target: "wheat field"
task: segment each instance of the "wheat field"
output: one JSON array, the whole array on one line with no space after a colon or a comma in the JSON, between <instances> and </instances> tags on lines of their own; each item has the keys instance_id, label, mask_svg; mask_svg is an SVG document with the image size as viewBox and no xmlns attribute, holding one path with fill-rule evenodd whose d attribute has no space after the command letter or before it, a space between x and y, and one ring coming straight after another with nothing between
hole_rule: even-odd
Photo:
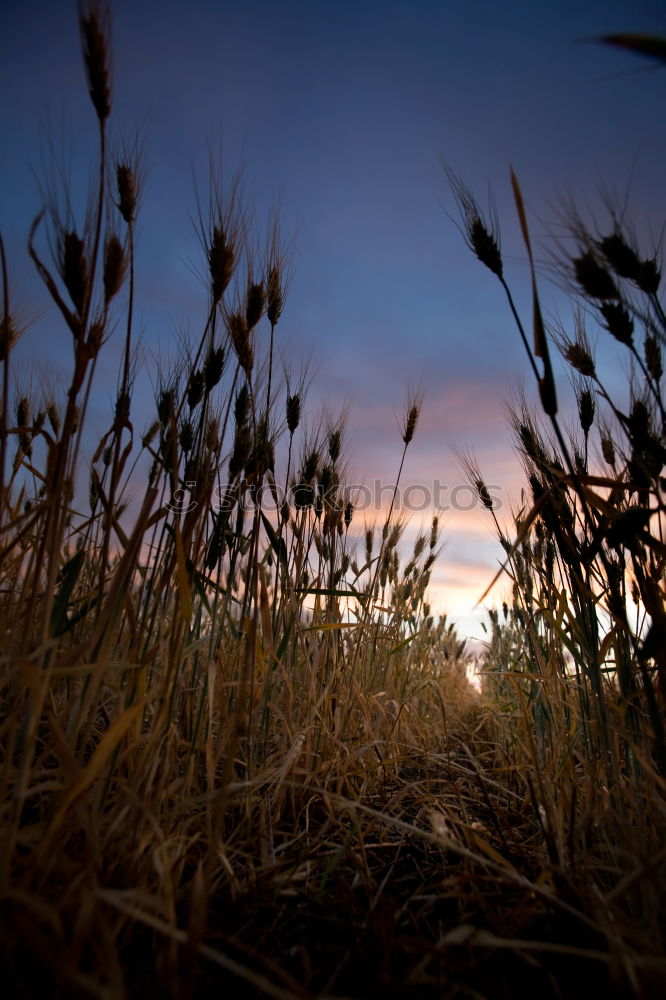
<instances>
[{"instance_id":1,"label":"wheat field","mask_svg":"<svg viewBox=\"0 0 666 1000\"><path fill-rule=\"evenodd\" d=\"M28 234L28 251L72 352L68 387L60 395L46 386L25 389L12 352L19 336L30 338L13 306L12 265L2 244L0 467L0 948L6 997L143 997L410 998L616 997L654 997L664 989L666 616L664 514L666 448L662 353L666 332L659 254L635 246L619 214L592 223L570 206L565 216L573 250L559 253L558 273L581 310L574 330L549 329L542 316L536 260L519 180L512 174L515 203L533 283L532 315L521 317L511 292L495 211L484 212L462 179L444 165L463 240L501 285L539 391L540 413L519 399L509 416L526 481L525 503L502 525L473 454L460 459L503 547L510 599L487 615L487 646L479 659L480 692L468 682L472 655L450 620L432 613L427 589L443 543L437 517L406 551L403 520L392 504L381 519L363 524L346 487L349 453L345 412L305 422L306 380L277 365L277 350L292 264L277 218L257 229L236 188L225 191L214 170L198 226L206 279L206 322L159 380L149 425L137 424L136 236L145 167L138 150L113 151L107 137L112 108L110 28L107 8L93 3L80 9L82 51L91 105L91 158L96 170L85 219L74 219L67 190L54 189ZM96 447L90 448L91 397L112 343L120 360L114 409ZM619 343L632 367L624 398L611 396L594 356L590 329ZM410 395L396 444L397 485L408 449L416 448L423 399ZM562 416L551 354L558 349L572 373L578 410Z\"/></svg>"}]
</instances>

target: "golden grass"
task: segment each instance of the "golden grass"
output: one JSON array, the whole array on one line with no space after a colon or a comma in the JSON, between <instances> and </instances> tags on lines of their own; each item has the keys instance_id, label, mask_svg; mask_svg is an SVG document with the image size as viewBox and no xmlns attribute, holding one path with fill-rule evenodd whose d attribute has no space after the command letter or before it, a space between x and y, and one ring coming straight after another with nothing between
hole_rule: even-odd
<instances>
[{"instance_id":1,"label":"golden grass","mask_svg":"<svg viewBox=\"0 0 666 1000\"><path fill-rule=\"evenodd\" d=\"M130 156L113 161L105 140L111 104L109 20L95 3L81 14L84 60L97 126L101 166L91 215L80 227L51 204L30 234L30 255L72 339L73 361L68 392L37 410L27 394L11 398L15 322L3 246L2 403L0 430L0 788L0 908L3 984L11 995L34 997L232 996L313 997L457 997L576 996L586 976L605 994L648 996L663 982L664 817L662 652L663 555L659 455L661 307L655 289L637 288L649 298L649 311L631 310L646 327L645 388L625 415L614 406L600 429L605 457L612 432L614 466L603 477L588 467L589 440L601 383L580 388L583 440L560 454L529 412L514 418L535 503L516 517L516 540L504 538L515 601L492 619L483 698L468 685L466 649L444 617L435 623L426 598L430 572L440 547L437 521L404 563L398 551L402 525L391 510L378 535L368 528L363 552L354 545L354 507L344 488L344 419L324 418L319 429L302 427L304 387L278 384L272 360L286 302L288 263L272 223L263 256L254 254L235 188L227 202L213 184L209 216L199 220L209 285L208 317L198 341L160 381L153 424L140 436L133 423L134 226L141 195L141 164ZM82 440L91 390L114 327L124 339L117 400L108 430L91 456ZM458 182L470 244L507 288L498 242ZM406 405L400 471L417 427L421 399ZM532 361L551 417L555 386ZM494 515L479 468L467 461L479 498ZM624 607L634 585L642 618L631 628ZM604 244L584 248L603 267ZM653 272L636 253L642 283ZM126 507L141 474L140 502ZM40 247L46 225L51 259ZM549 347L540 328L537 356Z\"/></svg>"}]
</instances>

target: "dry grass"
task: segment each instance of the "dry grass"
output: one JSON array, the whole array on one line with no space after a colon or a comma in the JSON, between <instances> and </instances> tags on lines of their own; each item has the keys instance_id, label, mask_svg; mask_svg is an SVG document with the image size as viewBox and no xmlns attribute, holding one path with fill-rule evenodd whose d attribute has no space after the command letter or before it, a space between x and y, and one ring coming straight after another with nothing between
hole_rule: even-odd
<instances>
[{"instance_id":1,"label":"dry grass","mask_svg":"<svg viewBox=\"0 0 666 1000\"><path fill-rule=\"evenodd\" d=\"M466 651L445 619L432 620L426 589L439 544L437 522L403 563L397 550L402 526L393 516L355 545L353 499L344 493L344 420L322 419L320 428L302 428L303 390L278 384L273 363L290 270L273 224L262 256L256 256L235 187L226 202L216 185L200 227L209 285L208 319L196 342L161 380L153 424L140 436L132 420L134 372L134 225L141 197L141 163L108 154L106 131L111 105L109 23L95 4L82 15L83 50L99 140L100 175L83 224L52 204L31 229L30 253L71 339L74 357L68 390L38 409L26 394L12 399L14 321L4 249L0 455L1 948L4 984L11 995L30 997L208 996L225 987L233 997L457 997L576 996L587 975L606 994L648 996L663 979L663 708L658 601L664 601L657 415L663 419L657 362L664 323L655 288L640 318L646 323L645 388L624 420L613 407L615 464L600 483L588 467L588 419L584 451L559 458L527 412L515 417L535 498L532 511L518 515L518 543L506 542L516 601L494 625L485 666L493 681L483 700L466 683ZM95 454L86 456L83 439L91 388L114 327L124 341L115 412ZM612 567L632 567L642 617L632 629L622 611L626 576ZM465 194L464 220L487 257L493 239ZM418 425L420 398L406 405L401 466ZM659 502L659 512L641 521L637 539L622 526ZM488 507L480 472L472 480ZM581 414L591 409L581 388Z\"/></svg>"}]
</instances>

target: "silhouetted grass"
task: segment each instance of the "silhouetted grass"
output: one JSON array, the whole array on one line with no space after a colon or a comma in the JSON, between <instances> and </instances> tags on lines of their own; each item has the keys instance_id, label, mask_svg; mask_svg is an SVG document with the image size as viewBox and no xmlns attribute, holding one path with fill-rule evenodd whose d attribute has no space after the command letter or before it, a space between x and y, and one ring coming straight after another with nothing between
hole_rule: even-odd
<instances>
[{"instance_id":1,"label":"silhouetted grass","mask_svg":"<svg viewBox=\"0 0 666 1000\"><path fill-rule=\"evenodd\" d=\"M236 186L227 197L215 179L199 224L208 285L207 319L196 341L161 376L152 423L141 433L135 425L135 220L140 209L142 165L137 156L109 153L107 126L112 104L109 23L103 9L93 3L80 14L85 66L98 135L99 173L85 221L75 219L61 190L31 227L29 251L73 346L70 382L62 398L11 394L16 326L3 245L2 408L0 413L1 789L0 911L4 986L13 995L48 997L209 996L225 987L231 996L315 997L576 996L588 973L605 993L646 995L664 976L662 936L663 702L659 668L662 587L660 342L664 332L655 263L592 239L581 248L581 272L637 285L636 275L615 274L607 250L638 271L647 303L630 314L647 328L640 385L626 415L611 405L601 445L611 471L592 473L588 445L596 404L587 372L579 396L583 440L561 454L528 412L515 415L535 504L518 515L518 542L506 541L516 601L494 625L486 666L492 690L479 699L466 682L466 650L445 618L434 622L426 593L440 538L436 519L405 562L398 550L403 525L392 510L355 545L353 498L345 493L345 420L322 414L318 425L305 428L302 381L277 378L274 357L287 300L289 263L273 222L259 254ZM95 374L114 335L123 341L115 412L93 455L83 444ZM463 208L471 245L504 283L499 248L466 193ZM399 471L418 426L421 401L413 397L406 405ZM634 627L625 612L630 566L641 616ZM535 366L551 417L554 386ZM479 471L470 466L482 503L493 508ZM627 336L628 318L610 311L604 318Z\"/></svg>"},{"instance_id":2,"label":"silhouetted grass","mask_svg":"<svg viewBox=\"0 0 666 1000\"><path fill-rule=\"evenodd\" d=\"M518 181L512 172L515 200L531 268L533 307L531 338L519 315L504 272L496 222L490 227L466 186L449 171L468 244L502 284L538 384L544 419L532 414L523 398L511 409L511 420L528 487L525 505L514 513L512 538L491 513L506 555L504 569L512 582L512 599L490 615L490 640L484 660L484 691L495 707L495 727L509 769L520 775L523 792L539 822L542 844L557 890L594 920L620 965L626 967L625 943L640 929L644 954L663 955L664 821L666 614L664 519L664 468L666 459L662 348L666 335L658 254L641 252L611 207L609 223L584 223L575 208L567 208L566 221L574 250L560 253L557 268L577 306L571 332L561 326L548 335L542 317L528 225ZM628 354L630 375L624 400L608 391L591 349L587 328L594 325L600 336L612 336ZM549 352L552 338L572 372L577 404L576 425L563 431ZM462 456L469 480L491 512L481 472L472 458ZM629 989L646 992L637 969Z\"/></svg>"}]
</instances>

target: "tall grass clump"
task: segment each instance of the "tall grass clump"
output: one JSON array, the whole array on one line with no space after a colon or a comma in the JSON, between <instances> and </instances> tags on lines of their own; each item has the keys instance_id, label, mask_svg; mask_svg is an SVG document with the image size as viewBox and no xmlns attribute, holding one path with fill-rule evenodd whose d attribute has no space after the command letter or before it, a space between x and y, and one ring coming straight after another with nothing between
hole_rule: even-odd
<instances>
[{"instance_id":1,"label":"tall grass clump","mask_svg":"<svg viewBox=\"0 0 666 1000\"><path fill-rule=\"evenodd\" d=\"M290 263L274 222L259 252L236 185L228 195L213 176L208 207L198 215L208 293L205 321L172 368L160 373L152 420L139 431L135 395L141 378L134 321L139 269L135 224L141 207L143 164L133 153L114 153L108 136L113 100L109 19L104 6L82 5L79 20L85 73L97 136L96 180L79 217L73 193L53 183L29 233L28 252L61 323L53 331L71 360L66 392L38 398L23 389L14 353L17 333L5 247L1 244L2 280L0 455L0 610L1 797L0 904L4 980L17 995L122 996L160 985L169 996L206 995L212 981L252 995L306 995L311 983L346 975L354 954L329 956L326 941L307 943L308 926L327 908L341 922L371 896L379 903L390 879L390 837L378 813L358 814L361 800L401 816L408 775L420 774L433 727L442 725L445 690L458 697L446 724L465 726L465 652L450 624L431 615L426 588L440 546L437 521L404 563L398 549L402 527L392 511L382 526L368 524L357 546L354 498L346 492L345 420L308 414L302 383L281 385L274 363L286 306ZM121 338L114 412L94 451L87 450L91 399L112 338ZM286 959L274 926L293 899L298 928ZM407 411L403 443L406 451L419 418L416 402Z\"/></svg>"},{"instance_id":2,"label":"tall grass clump","mask_svg":"<svg viewBox=\"0 0 666 1000\"><path fill-rule=\"evenodd\" d=\"M553 243L556 272L572 303L572 321L547 328L540 305L535 259L520 186L512 170L511 183L531 274L531 323L523 321L506 273L496 218L487 218L465 184L447 167L465 241L502 287L538 386L541 414L532 411L522 396L509 406L511 424L526 479L523 501L510 526L501 525L487 503L506 556L503 569L512 587L501 611L490 612L488 648L483 661L484 691L494 705L499 745L537 820L543 848L559 891L591 916L605 937L618 967L628 968L626 940L639 932L645 952L663 955L666 854L663 843L666 703L665 469L666 453L662 355L666 337L660 250L638 244L624 218L609 203L605 218L584 218L572 204L564 209L565 235ZM553 344L560 353L574 388L576 407L570 418L562 419L551 356ZM605 372L591 345L600 338L616 348L627 376L624 388L618 386L617 370ZM462 456L468 477L483 501L483 477L473 458ZM632 970L632 988L641 991L639 972Z\"/></svg>"}]
</instances>

